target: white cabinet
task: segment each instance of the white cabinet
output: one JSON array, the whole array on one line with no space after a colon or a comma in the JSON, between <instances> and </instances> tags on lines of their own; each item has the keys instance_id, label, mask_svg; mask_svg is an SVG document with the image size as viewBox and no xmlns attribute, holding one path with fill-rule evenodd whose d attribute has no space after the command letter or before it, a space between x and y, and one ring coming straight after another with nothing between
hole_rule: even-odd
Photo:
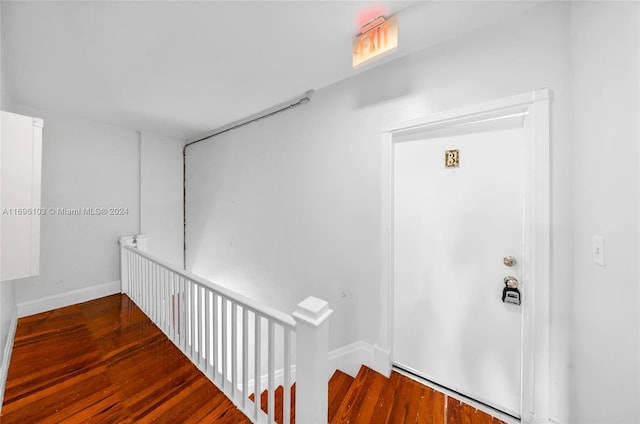
<instances>
[{"instance_id":1,"label":"white cabinet","mask_svg":"<svg viewBox=\"0 0 640 424\"><path fill-rule=\"evenodd\" d=\"M41 164L43 123L41 119L5 112L1 112L0 129L0 227L0 281L11 280L39 274L40 238L40 216L46 213L40 205L41 185Z\"/></svg>"}]
</instances>

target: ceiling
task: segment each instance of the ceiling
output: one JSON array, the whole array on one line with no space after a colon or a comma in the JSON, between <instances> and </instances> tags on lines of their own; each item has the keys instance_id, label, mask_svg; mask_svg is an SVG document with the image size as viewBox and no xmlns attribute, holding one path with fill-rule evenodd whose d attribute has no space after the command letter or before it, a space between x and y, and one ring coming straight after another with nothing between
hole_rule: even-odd
<instances>
[{"instance_id":1,"label":"ceiling","mask_svg":"<svg viewBox=\"0 0 640 424\"><path fill-rule=\"evenodd\" d=\"M316 90L378 65L369 65L354 71L351 65L351 43L361 25L379 14L398 15L401 48L380 63L441 42L531 6L527 2L393 1L379 2L355 1L302 1L43 1L2 1L2 55L3 89L14 104L80 117L127 128L152 132L184 140L191 140L222 126L269 108L312 89Z\"/></svg>"}]
</instances>

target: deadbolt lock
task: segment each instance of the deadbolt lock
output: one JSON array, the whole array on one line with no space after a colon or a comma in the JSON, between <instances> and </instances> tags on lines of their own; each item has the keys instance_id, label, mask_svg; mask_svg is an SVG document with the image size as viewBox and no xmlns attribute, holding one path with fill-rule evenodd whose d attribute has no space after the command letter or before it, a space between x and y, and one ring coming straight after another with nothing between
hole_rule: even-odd
<instances>
[{"instance_id":1,"label":"deadbolt lock","mask_svg":"<svg viewBox=\"0 0 640 424\"><path fill-rule=\"evenodd\" d=\"M517 263L517 259L513 256L507 256L503 258L503 262L505 266L512 267L516 265Z\"/></svg>"}]
</instances>

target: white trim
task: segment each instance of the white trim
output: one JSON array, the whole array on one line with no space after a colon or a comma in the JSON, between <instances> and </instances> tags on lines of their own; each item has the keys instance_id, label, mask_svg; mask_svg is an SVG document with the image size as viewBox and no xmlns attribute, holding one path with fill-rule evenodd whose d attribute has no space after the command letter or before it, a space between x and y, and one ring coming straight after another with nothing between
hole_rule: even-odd
<instances>
[{"instance_id":1,"label":"white trim","mask_svg":"<svg viewBox=\"0 0 640 424\"><path fill-rule=\"evenodd\" d=\"M31 207L38 209L41 207L41 193L42 171L42 149L43 119L33 118L32 158L32 192ZM31 220L31 252L30 275L34 276L39 274L40 266L40 258L41 218L39 214L34 214Z\"/></svg>"},{"instance_id":2,"label":"white trim","mask_svg":"<svg viewBox=\"0 0 640 424\"><path fill-rule=\"evenodd\" d=\"M374 347L363 341L358 341L351 344L340 347L329 352L329 378L333 375L336 370L340 370L354 377L356 376L361 366L365 365L375 370L373 358L374 358Z\"/></svg>"},{"instance_id":3,"label":"white trim","mask_svg":"<svg viewBox=\"0 0 640 424\"><path fill-rule=\"evenodd\" d=\"M374 344L373 349L373 360L371 368L384 375L389 378L391 374L391 367L388 365L392 363L390 350L384 349Z\"/></svg>"},{"instance_id":4,"label":"white trim","mask_svg":"<svg viewBox=\"0 0 640 424\"><path fill-rule=\"evenodd\" d=\"M539 89L534 91L483 103L435 113L423 118L419 118L389 125L383 128L383 133L391 133L404 132L416 129L423 129L434 124L443 124L465 120L475 119L476 115L484 115L492 112L515 108L522 106L528 106L535 102L549 99L550 93L548 89Z\"/></svg>"},{"instance_id":5,"label":"white trim","mask_svg":"<svg viewBox=\"0 0 640 424\"><path fill-rule=\"evenodd\" d=\"M529 365L523 368L523 395L522 412L523 422L534 422L547 421L550 415L550 357L549 303L550 285L550 230L551 224L550 207L550 99L547 91L546 95L534 98L529 108L531 129L530 133L531 139L529 145L530 171L527 175L528 181L526 197L533 203L525 206L525 214L529 214L529 220L534 224L528 226L529 235L524 238L530 242L525 252L526 263L533 264L528 271L524 270L523 280L536 283L524 286L525 294L534 301L523 308L524 318L523 337L529 337L523 341L523 365Z\"/></svg>"},{"instance_id":6,"label":"white trim","mask_svg":"<svg viewBox=\"0 0 640 424\"><path fill-rule=\"evenodd\" d=\"M23 302L17 304L18 317L23 317L31 315L88 301L118 293L121 291L120 280L114 281L68 292Z\"/></svg>"},{"instance_id":7,"label":"white trim","mask_svg":"<svg viewBox=\"0 0 640 424\"><path fill-rule=\"evenodd\" d=\"M1 412L6 384L9 366L11 358L12 350L15 337L16 327L17 329L18 314L16 309L13 314L9 328L7 339L4 348L1 367L0 368L0 412Z\"/></svg>"},{"instance_id":8,"label":"white trim","mask_svg":"<svg viewBox=\"0 0 640 424\"><path fill-rule=\"evenodd\" d=\"M383 374L389 374L393 361L393 224L393 148L395 140L432 129L475 122L484 119L503 116L515 112L528 114L525 128L527 135L525 189L525 222L528 222L525 237L524 263L534 264L523 273L523 297L527 299L523 305L522 376L522 397L521 414L523 423L548 422L549 412L549 298L550 264L550 134L549 108L550 94L549 89L540 89L507 98L434 114L425 118L392 125L382 133L381 224L382 259L381 264L380 309L379 358L384 357L383 352L389 352L387 365L376 363Z\"/></svg>"}]
</instances>

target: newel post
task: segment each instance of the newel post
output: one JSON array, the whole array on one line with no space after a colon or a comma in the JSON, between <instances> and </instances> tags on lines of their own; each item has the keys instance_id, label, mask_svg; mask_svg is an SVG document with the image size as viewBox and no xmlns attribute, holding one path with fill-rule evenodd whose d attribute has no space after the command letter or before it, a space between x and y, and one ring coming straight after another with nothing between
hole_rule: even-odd
<instances>
[{"instance_id":1,"label":"newel post","mask_svg":"<svg viewBox=\"0 0 640 424\"><path fill-rule=\"evenodd\" d=\"M120 271L121 293L129 294L129 278L128 265L129 267L125 246L129 246L137 248L146 252L148 243L148 239L146 235L135 235L133 236L121 236L118 241L120 246Z\"/></svg>"},{"instance_id":2,"label":"newel post","mask_svg":"<svg viewBox=\"0 0 640 424\"><path fill-rule=\"evenodd\" d=\"M292 315L296 321L296 422L308 424L326 424L328 420L328 381L329 325L329 317L333 312L326 301L310 296L298 304Z\"/></svg>"},{"instance_id":3,"label":"newel post","mask_svg":"<svg viewBox=\"0 0 640 424\"><path fill-rule=\"evenodd\" d=\"M119 238L118 242L120 247L120 271L121 293L129 293L129 284L128 261L125 246L134 246L134 236L124 236Z\"/></svg>"}]
</instances>

